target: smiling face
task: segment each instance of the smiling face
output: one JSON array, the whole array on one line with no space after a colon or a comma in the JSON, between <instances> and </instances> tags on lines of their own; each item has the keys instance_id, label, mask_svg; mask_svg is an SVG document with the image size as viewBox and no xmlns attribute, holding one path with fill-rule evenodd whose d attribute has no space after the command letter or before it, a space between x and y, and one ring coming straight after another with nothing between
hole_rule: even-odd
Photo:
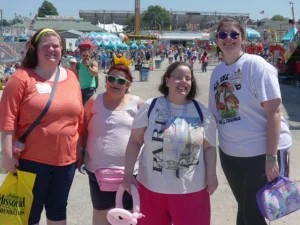
<instances>
[{"instance_id":1,"label":"smiling face","mask_svg":"<svg viewBox=\"0 0 300 225\"><path fill-rule=\"evenodd\" d=\"M112 83L108 81L107 77L106 80L106 91L109 95L114 96L120 96L125 95L127 89L130 87L131 83L129 82L127 82L123 85L118 84L117 79L114 80L116 81ZM108 75L118 78L123 78L127 80L126 77L126 73L122 71L114 69L110 71Z\"/></svg>"},{"instance_id":2,"label":"smiling face","mask_svg":"<svg viewBox=\"0 0 300 225\"><path fill-rule=\"evenodd\" d=\"M53 65L57 66L58 65L60 60L61 60L62 54L62 48L60 39L57 36L51 35L47 36L45 36L41 37L41 39L38 45L37 52L38 60L38 64L41 65L45 66L48 65Z\"/></svg>"},{"instance_id":3,"label":"smiling face","mask_svg":"<svg viewBox=\"0 0 300 225\"><path fill-rule=\"evenodd\" d=\"M83 63L88 63L90 59L90 52L87 50L83 50L81 53L81 55Z\"/></svg>"},{"instance_id":4,"label":"smiling face","mask_svg":"<svg viewBox=\"0 0 300 225\"><path fill-rule=\"evenodd\" d=\"M191 89L192 83L192 74L190 68L186 66L182 65L178 67L171 73L170 77L166 77L166 86L168 87L169 91L169 96L171 96L175 98L186 98L186 97L189 93Z\"/></svg>"},{"instance_id":5,"label":"smiling face","mask_svg":"<svg viewBox=\"0 0 300 225\"><path fill-rule=\"evenodd\" d=\"M226 32L227 34L227 38L225 39L221 39L221 38L217 36L217 43L219 47L225 55L225 56L228 55L232 54L235 55L240 53L241 50L242 52L242 44L244 40L243 35L241 31L238 27L239 26L235 26L233 22L224 22L218 31L219 32ZM232 39L230 34L233 32L239 33L239 35L236 35L237 39Z\"/></svg>"}]
</instances>

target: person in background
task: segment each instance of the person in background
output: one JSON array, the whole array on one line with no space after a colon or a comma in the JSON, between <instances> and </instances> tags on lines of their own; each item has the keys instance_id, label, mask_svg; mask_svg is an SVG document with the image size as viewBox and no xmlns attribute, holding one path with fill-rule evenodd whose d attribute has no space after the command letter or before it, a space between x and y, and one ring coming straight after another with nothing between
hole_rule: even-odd
<instances>
[{"instance_id":1,"label":"person in background","mask_svg":"<svg viewBox=\"0 0 300 225\"><path fill-rule=\"evenodd\" d=\"M105 73L105 71L108 65L108 57L105 51L103 49L101 56L101 58L102 62L101 67L104 73Z\"/></svg>"},{"instance_id":2,"label":"person in background","mask_svg":"<svg viewBox=\"0 0 300 225\"><path fill-rule=\"evenodd\" d=\"M4 74L6 74L10 76L15 72L15 69L11 63L7 63L4 71Z\"/></svg>"},{"instance_id":3,"label":"person in background","mask_svg":"<svg viewBox=\"0 0 300 225\"><path fill-rule=\"evenodd\" d=\"M74 57L70 59L68 63L69 63L69 70L70 70L76 75L77 79L79 79L77 67L77 62L76 57L75 59Z\"/></svg>"},{"instance_id":4,"label":"person in background","mask_svg":"<svg viewBox=\"0 0 300 225\"><path fill-rule=\"evenodd\" d=\"M184 62L187 62L188 55L186 50L184 48L183 52L183 56Z\"/></svg>"},{"instance_id":5,"label":"person in background","mask_svg":"<svg viewBox=\"0 0 300 225\"><path fill-rule=\"evenodd\" d=\"M148 63L151 58L150 50L146 50L145 56L147 63Z\"/></svg>"},{"instance_id":6,"label":"person in background","mask_svg":"<svg viewBox=\"0 0 300 225\"><path fill-rule=\"evenodd\" d=\"M112 174L116 171L124 171L125 153L127 143L129 139L132 123L143 101L137 96L128 93L128 90L131 85L133 78L129 68L131 61L126 61L125 56L119 59L115 55L114 60L114 64L109 70L105 80L106 91L90 98L85 107L85 117L87 133L83 147L86 151L85 156L83 155L89 178L90 193L93 206L93 225L109 225L106 217L108 210L115 206L116 191L108 191L99 186L97 179L98 172L109 169ZM127 193L124 198L124 205L127 210L132 210L132 197ZM137 174L137 164L135 169L132 174Z\"/></svg>"},{"instance_id":7,"label":"person in background","mask_svg":"<svg viewBox=\"0 0 300 225\"><path fill-rule=\"evenodd\" d=\"M286 67L284 62L281 57L278 57L276 65L276 67L278 71L278 75L284 75L286 71Z\"/></svg>"},{"instance_id":8,"label":"person in background","mask_svg":"<svg viewBox=\"0 0 300 225\"><path fill-rule=\"evenodd\" d=\"M153 105L153 99L147 100L141 107L134 120L125 156L125 173L123 181L124 188L129 192L129 187L133 182L138 188L142 214L147 215L139 220L138 225L168 225L173 224L180 225L195 224L210 225L210 199L209 194L213 194L218 185L216 170L216 124L213 115L201 104L194 100L197 93L197 84L192 70L187 63L178 61L170 65L163 75L159 89L163 96L159 97ZM142 146L142 151L139 159L138 184L132 174Z\"/></svg>"},{"instance_id":9,"label":"person in background","mask_svg":"<svg viewBox=\"0 0 300 225\"><path fill-rule=\"evenodd\" d=\"M288 125L282 115L280 108L282 100L277 76L277 72L275 68L261 57L249 54L243 52L242 45L245 40L245 31L244 27L237 19L231 18L225 18L218 23L216 36L217 44L225 56L225 60L213 70L210 81L209 102L209 109L215 117L218 124L218 130L219 150L221 165L230 187L238 204L236 225L267 225L266 221L259 209L256 199L256 194L267 182L271 182L280 175L288 177L289 159L289 154L292 144L292 140Z\"/></svg>"},{"instance_id":10,"label":"person in background","mask_svg":"<svg viewBox=\"0 0 300 225\"><path fill-rule=\"evenodd\" d=\"M17 62L14 67L15 67L15 70L18 70L20 68L20 64L21 63Z\"/></svg>"},{"instance_id":11,"label":"person in background","mask_svg":"<svg viewBox=\"0 0 300 225\"><path fill-rule=\"evenodd\" d=\"M192 56L192 51L188 46L187 51L187 60L190 61Z\"/></svg>"},{"instance_id":12,"label":"person in background","mask_svg":"<svg viewBox=\"0 0 300 225\"><path fill-rule=\"evenodd\" d=\"M81 55L82 59L80 61L77 65L80 87L81 87L82 97L83 104L85 104L89 99L96 91L97 84L96 79L98 75L98 63L90 58L90 52L88 49L85 49L81 50Z\"/></svg>"},{"instance_id":13,"label":"person in background","mask_svg":"<svg viewBox=\"0 0 300 225\"><path fill-rule=\"evenodd\" d=\"M66 210L69 193L75 173L78 150L77 147L80 132L84 132L84 127L83 123L84 115L81 93L79 84L74 73L59 66L62 56L64 42L62 38L56 31L49 29L43 29L36 32L32 38L27 44L27 50L26 55L22 63L22 67L14 73L6 85L1 99L0 116L1 145L3 154L2 165L5 170L12 173L16 173L16 169L36 174L36 180L32 191L34 197L28 223L30 225L38 225L44 206L46 211L47 225L66 225ZM21 155L17 156L13 154L14 145L41 113L45 107L48 100L55 78L59 75L57 86L52 103L48 111L38 125L34 128L25 141L25 148L21 151Z\"/></svg>"},{"instance_id":14,"label":"person in background","mask_svg":"<svg viewBox=\"0 0 300 225\"><path fill-rule=\"evenodd\" d=\"M108 60L107 58L108 62L108 66L107 64L108 69L112 66L114 53L113 51L110 51L107 56Z\"/></svg>"},{"instance_id":15,"label":"person in background","mask_svg":"<svg viewBox=\"0 0 300 225\"><path fill-rule=\"evenodd\" d=\"M195 48L194 50L193 48L191 59L193 59L195 62L197 59L198 53Z\"/></svg>"},{"instance_id":16,"label":"person in background","mask_svg":"<svg viewBox=\"0 0 300 225\"><path fill-rule=\"evenodd\" d=\"M202 58L201 56L202 68L202 72L207 72L207 69L209 58L206 51L205 53L204 51Z\"/></svg>"}]
</instances>

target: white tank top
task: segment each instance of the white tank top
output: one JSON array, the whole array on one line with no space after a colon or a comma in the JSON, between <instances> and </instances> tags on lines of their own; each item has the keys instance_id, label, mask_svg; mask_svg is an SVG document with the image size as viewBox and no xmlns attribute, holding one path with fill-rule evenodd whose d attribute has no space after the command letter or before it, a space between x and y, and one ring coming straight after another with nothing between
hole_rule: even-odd
<instances>
[{"instance_id":1,"label":"white tank top","mask_svg":"<svg viewBox=\"0 0 300 225\"><path fill-rule=\"evenodd\" d=\"M92 117L91 118L88 125L88 129L87 150L84 162L88 171L93 172L99 168L105 168L124 169L125 159L125 153L131 132L132 124L138 110L139 96L133 96L129 104L121 110L115 111L108 110L103 103L103 93L97 96L91 110Z\"/></svg>"}]
</instances>

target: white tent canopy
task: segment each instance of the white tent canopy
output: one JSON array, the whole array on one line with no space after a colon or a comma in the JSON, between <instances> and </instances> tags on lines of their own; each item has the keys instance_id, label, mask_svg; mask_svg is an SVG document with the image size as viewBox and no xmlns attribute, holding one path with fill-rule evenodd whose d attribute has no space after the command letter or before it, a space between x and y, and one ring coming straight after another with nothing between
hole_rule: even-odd
<instances>
[{"instance_id":1,"label":"white tent canopy","mask_svg":"<svg viewBox=\"0 0 300 225\"><path fill-rule=\"evenodd\" d=\"M115 33L120 32L122 32L123 31L123 27L125 26L116 24L114 22L111 24L103 24L98 21L98 25L96 25L100 28L102 28L107 32Z\"/></svg>"},{"instance_id":2,"label":"white tent canopy","mask_svg":"<svg viewBox=\"0 0 300 225\"><path fill-rule=\"evenodd\" d=\"M198 40L210 40L210 35L209 33L195 32L163 32L159 35L159 39L162 40Z\"/></svg>"}]
</instances>

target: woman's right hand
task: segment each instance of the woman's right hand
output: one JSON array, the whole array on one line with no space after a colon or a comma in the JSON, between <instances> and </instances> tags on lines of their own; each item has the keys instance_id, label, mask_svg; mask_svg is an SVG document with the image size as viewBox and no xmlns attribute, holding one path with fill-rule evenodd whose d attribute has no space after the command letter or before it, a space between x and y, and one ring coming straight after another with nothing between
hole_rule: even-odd
<instances>
[{"instance_id":1,"label":"woman's right hand","mask_svg":"<svg viewBox=\"0 0 300 225\"><path fill-rule=\"evenodd\" d=\"M10 156L5 156L5 153L2 158L2 165L3 169L4 169L9 172L12 173L16 173L17 171L16 172L18 165L19 167L19 160L13 156L9 157Z\"/></svg>"},{"instance_id":2,"label":"woman's right hand","mask_svg":"<svg viewBox=\"0 0 300 225\"><path fill-rule=\"evenodd\" d=\"M122 184L125 190L130 194L131 194L131 189L130 191L131 184L134 184L138 189L138 183L136 179L133 175L134 174L124 174L124 175L123 179Z\"/></svg>"},{"instance_id":3,"label":"woman's right hand","mask_svg":"<svg viewBox=\"0 0 300 225\"><path fill-rule=\"evenodd\" d=\"M85 175L84 171L82 171L82 167L84 163L85 150L84 152L83 150L81 151L78 150L77 154L77 158L76 167L79 172L84 175Z\"/></svg>"}]
</instances>

